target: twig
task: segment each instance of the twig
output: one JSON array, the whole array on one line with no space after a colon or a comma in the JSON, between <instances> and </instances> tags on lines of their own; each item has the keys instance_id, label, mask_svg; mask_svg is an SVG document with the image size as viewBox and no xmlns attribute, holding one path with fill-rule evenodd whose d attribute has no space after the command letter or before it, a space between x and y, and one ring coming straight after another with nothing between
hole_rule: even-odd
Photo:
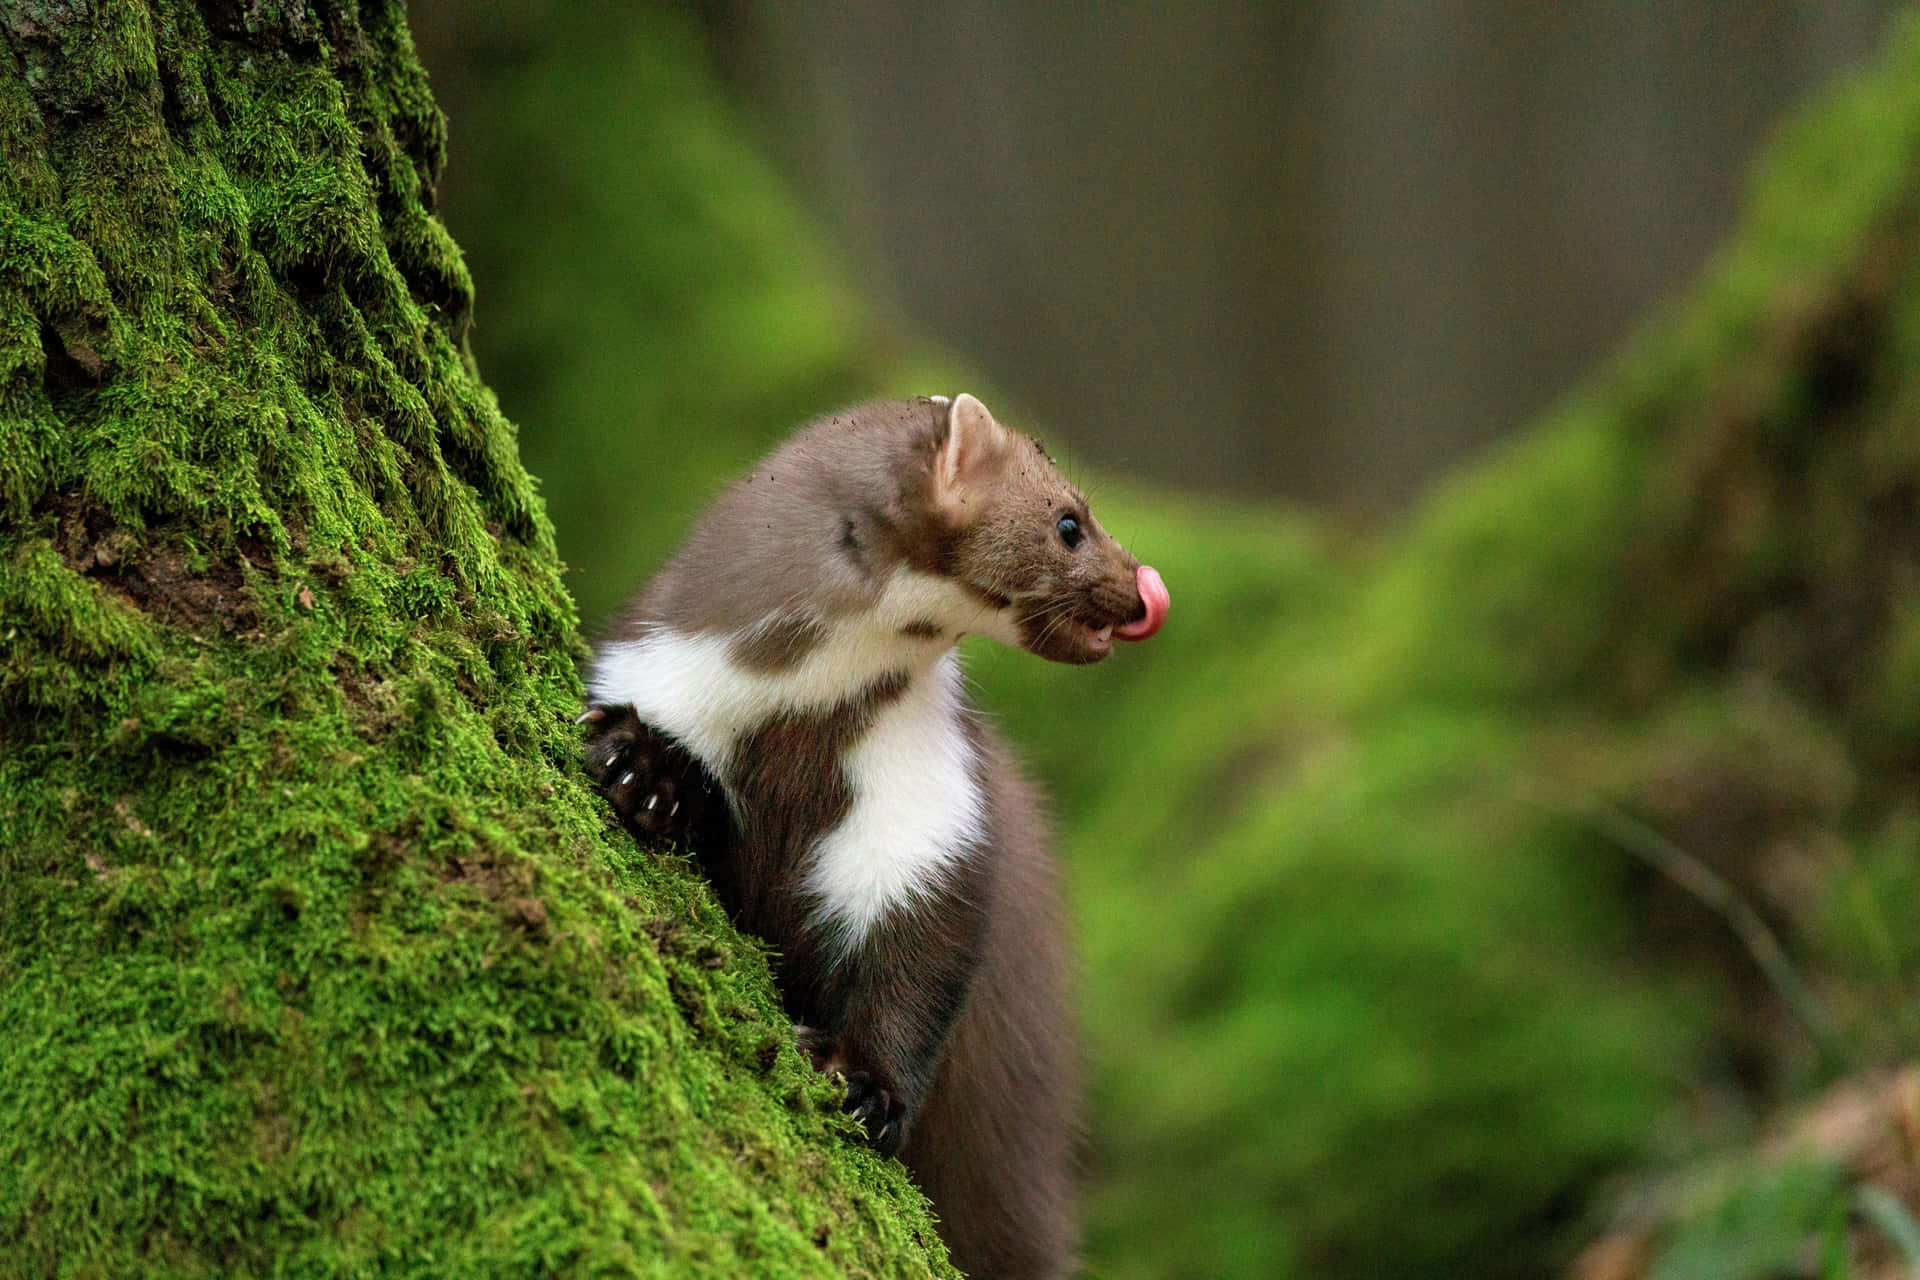
<instances>
[{"instance_id":1,"label":"twig","mask_svg":"<svg viewBox=\"0 0 1920 1280\"><path fill-rule=\"evenodd\" d=\"M1605 801L1594 799L1583 805L1544 803L1586 819L1612 844L1660 872L1720 916L1739 939L1764 976L1808 1034L1829 1068L1844 1070L1852 1057L1773 931L1738 889L1702 860L1655 829Z\"/></svg>"},{"instance_id":2,"label":"twig","mask_svg":"<svg viewBox=\"0 0 1920 1280\"><path fill-rule=\"evenodd\" d=\"M1859 1212L1878 1227L1883 1234L1895 1244L1905 1259L1910 1277L1920 1280L1920 1226L1902 1203L1890 1193L1880 1186L1868 1184L1857 1189L1855 1200Z\"/></svg>"}]
</instances>

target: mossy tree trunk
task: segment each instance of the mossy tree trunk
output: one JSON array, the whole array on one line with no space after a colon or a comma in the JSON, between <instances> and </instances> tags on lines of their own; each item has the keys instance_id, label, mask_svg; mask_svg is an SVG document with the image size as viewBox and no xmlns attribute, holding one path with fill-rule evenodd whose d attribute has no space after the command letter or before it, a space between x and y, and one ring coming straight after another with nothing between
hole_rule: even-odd
<instances>
[{"instance_id":1,"label":"mossy tree trunk","mask_svg":"<svg viewBox=\"0 0 1920 1280\"><path fill-rule=\"evenodd\" d=\"M445 136L396 3L6 3L0 91L0 1119L0 1274L427 1274L923 1275L946 1270L923 1203L899 1170L852 1144L831 1093L794 1054L760 954L730 931L695 878L614 831L575 770L580 647L546 521L505 423L462 347L473 290L433 205Z\"/></svg>"}]
</instances>

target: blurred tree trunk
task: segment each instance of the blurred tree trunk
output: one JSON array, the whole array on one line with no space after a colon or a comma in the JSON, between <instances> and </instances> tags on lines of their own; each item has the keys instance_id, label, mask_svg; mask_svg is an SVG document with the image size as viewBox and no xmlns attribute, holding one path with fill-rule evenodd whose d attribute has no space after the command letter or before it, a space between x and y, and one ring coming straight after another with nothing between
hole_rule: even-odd
<instances>
[{"instance_id":1,"label":"blurred tree trunk","mask_svg":"<svg viewBox=\"0 0 1920 1280\"><path fill-rule=\"evenodd\" d=\"M1742 5L1528 5L1496 0L1441 6L1402 0L1357 4L1045 6L976 0L933 6L793 0L701 0L709 32L795 182L870 276L861 285L991 372L1084 461L1182 487L1236 490L1381 515L1406 510L1432 480L1512 432L1626 332L1641 311L1680 287L1732 223L1744 158L1792 102L1870 56L1897 5L1770 0Z\"/></svg>"},{"instance_id":2,"label":"blurred tree trunk","mask_svg":"<svg viewBox=\"0 0 1920 1280\"><path fill-rule=\"evenodd\" d=\"M445 132L411 48L401 3L11 3L0 17L0 956L0 1274L947 1274L923 1202L899 1170L848 1141L831 1093L794 1053L762 957L734 935L698 883L615 833L575 771L579 644L547 523L505 423L462 346L473 290L433 207Z\"/></svg>"}]
</instances>

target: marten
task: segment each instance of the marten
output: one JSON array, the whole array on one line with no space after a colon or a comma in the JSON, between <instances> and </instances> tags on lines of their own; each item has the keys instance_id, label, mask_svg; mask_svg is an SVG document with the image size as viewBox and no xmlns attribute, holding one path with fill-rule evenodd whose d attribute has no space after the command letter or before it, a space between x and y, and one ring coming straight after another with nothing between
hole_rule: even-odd
<instances>
[{"instance_id":1,"label":"marten","mask_svg":"<svg viewBox=\"0 0 1920 1280\"><path fill-rule=\"evenodd\" d=\"M933 1203L954 1264L978 1278L1060 1277L1075 1265L1076 1055L1066 997L1066 946L1040 799L969 701L955 644L966 634L985 634L1057 662L1097 663L1121 640L1144 640L1163 626L1170 600L1160 576L1111 539L1038 442L1001 425L973 395L869 404L808 424L721 495L672 559L613 623L592 664L588 769L626 825L641 837L679 839L691 850L738 926L772 944L783 1003L814 1066L845 1080L845 1106L882 1154L898 1154Z\"/></svg>"}]
</instances>

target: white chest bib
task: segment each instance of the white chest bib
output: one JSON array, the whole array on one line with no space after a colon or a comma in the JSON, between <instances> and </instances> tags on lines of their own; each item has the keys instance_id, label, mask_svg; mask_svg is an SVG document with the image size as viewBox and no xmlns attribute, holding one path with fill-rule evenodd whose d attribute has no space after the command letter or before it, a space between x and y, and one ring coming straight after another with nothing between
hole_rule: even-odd
<instances>
[{"instance_id":1,"label":"white chest bib","mask_svg":"<svg viewBox=\"0 0 1920 1280\"><path fill-rule=\"evenodd\" d=\"M640 718L670 734L722 778L748 733L779 714L826 714L889 673L911 672L911 681L902 696L880 708L866 731L840 760L853 803L840 824L819 837L802 867L803 884L813 900L812 919L845 947L855 945L892 910L938 887L949 868L976 848L982 836L985 805L974 771L975 753L967 728L960 665L951 640L962 630L998 632L1004 621L942 580L903 571L891 582L878 607L834 627L792 670L768 673L745 668L733 657L733 636L683 633L659 626L638 639L606 646L596 658L590 687L597 701L634 704ZM904 636L901 627L925 619L949 628L943 642Z\"/></svg>"}]
</instances>

